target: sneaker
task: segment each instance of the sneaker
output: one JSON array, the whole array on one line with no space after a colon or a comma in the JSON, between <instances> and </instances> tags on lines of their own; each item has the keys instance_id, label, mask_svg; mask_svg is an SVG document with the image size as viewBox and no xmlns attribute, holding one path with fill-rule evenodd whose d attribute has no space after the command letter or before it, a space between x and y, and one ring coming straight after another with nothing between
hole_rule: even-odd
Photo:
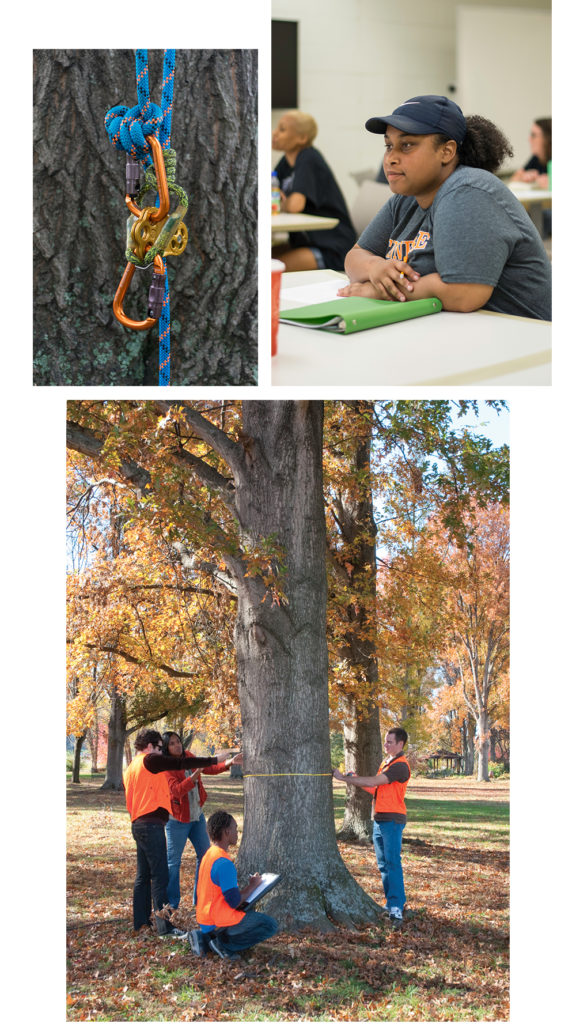
<instances>
[{"instance_id":1,"label":"sneaker","mask_svg":"<svg viewBox=\"0 0 576 1024\"><path fill-rule=\"evenodd\" d=\"M187 933L188 941L192 952L197 956L206 956L206 950L203 933L199 930L192 930Z\"/></svg>"},{"instance_id":2,"label":"sneaker","mask_svg":"<svg viewBox=\"0 0 576 1024\"><path fill-rule=\"evenodd\" d=\"M389 910L389 917L392 924L396 927L402 924L403 920L403 915L402 910L398 907L391 907Z\"/></svg>"},{"instance_id":3,"label":"sneaker","mask_svg":"<svg viewBox=\"0 0 576 1024\"><path fill-rule=\"evenodd\" d=\"M177 927L173 927L171 931L168 933L170 937L175 938L182 939L186 939L188 935L188 932Z\"/></svg>"},{"instance_id":4,"label":"sneaker","mask_svg":"<svg viewBox=\"0 0 576 1024\"><path fill-rule=\"evenodd\" d=\"M208 940L210 949L223 959L235 960L239 960L240 958L239 954L235 952L229 951L223 946L217 937Z\"/></svg>"}]
</instances>

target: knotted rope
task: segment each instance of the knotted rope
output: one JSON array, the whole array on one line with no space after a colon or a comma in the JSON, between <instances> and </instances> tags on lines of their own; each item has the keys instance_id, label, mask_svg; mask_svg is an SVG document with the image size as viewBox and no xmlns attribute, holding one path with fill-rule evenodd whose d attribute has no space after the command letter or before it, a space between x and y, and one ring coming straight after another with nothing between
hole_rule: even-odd
<instances>
[{"instance_id":1,"label":"knotted rope","mask_svg":"<svg viewBox=\"0 0 576 1024\"><path fill-rule=\"evenodd\" d=\"M157 137L163 149L170 152L170 142L176 50L164 50L161 108L152 102L149 95L148 50L136 50L136 81L138 104L132 108L122 105L113 106L105 115L105 127L111 142L116 148L126 150L135 160L143 161L147 169L153 161L148 140L149 135ZM164 277L164 295L159 325L159 385L170 385L170 310L167 268Z\"/></svg>"}]
</instances>

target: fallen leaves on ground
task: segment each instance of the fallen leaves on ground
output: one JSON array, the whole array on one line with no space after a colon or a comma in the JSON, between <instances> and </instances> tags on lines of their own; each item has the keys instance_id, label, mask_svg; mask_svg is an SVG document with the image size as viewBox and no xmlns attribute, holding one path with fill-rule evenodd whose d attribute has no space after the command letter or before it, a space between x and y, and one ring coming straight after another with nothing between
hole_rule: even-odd
<instances>
[{"instance_id":1,"label":"fallen leaves on ground","mask_svg":"<svg viewBox=\"0 0 576 1024\"><path fill-rule=\"evenodd\" d=\"M100 792L87 783L74 793L69 820L68 923L68 1020L111 1020L238 1021L242 1020L441 1021L503 1020L508 1018L508 858L504 831L496 832L489 841L476 842L465 830L451 834L449 842L437 842L442 832L428 825L412 830L415 841L405 843L404 861L410 913L402 928L394 930L388 921L354 932L280 934L252 950L239 961L225 962L211 956L195 958L184 940L158 938L149 928L134 934L131 925L131 897L135 866L134 848L121 795ZM371 847L340 843L341 853L350 871L375 900L382 903L381 883ZM175 922L183 928L196 926L190 894L184 894ZM184 869L191 879L195 861L190 851L185 854Z\"/></svg>"}]
</instances>

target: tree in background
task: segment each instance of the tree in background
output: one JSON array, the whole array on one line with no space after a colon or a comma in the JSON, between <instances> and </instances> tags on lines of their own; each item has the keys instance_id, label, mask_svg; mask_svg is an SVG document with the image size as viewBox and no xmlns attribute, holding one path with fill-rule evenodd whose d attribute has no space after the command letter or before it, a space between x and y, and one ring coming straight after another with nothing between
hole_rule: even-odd
<instances>
[{"instance_id":1,"label":"tree in background","mask_svg":"<svg viewBox=\"0 0 576 1024\"><path fill-rule=\"evenodd\" d=\"M136 105L134 50L35 50L34 61L34 382L38 385L138 385L158 382L158 330L126 330L113 316L112 301L125 265L126 224L124 154L111 145L104 128L104 115L114 104ZM177 50L171 139L178 156L176 179L191 200L185 219L189 232L188 247L179 259L168 260L172 317L171 384L205 385L254 384L257 364L257 139L257 52L253 50ZM137 274L125 307L139 320L145 316L148 285L141 285ZM151 99L159 103L162 73L162 51L149 51Z\"/></svg>"},{"instance_id":2,"label":"tree in background","mask_svg":"<svg viewBox=\"0 0 576 1024\"><path fill-rule=\"evenodd\" d=\"M464 546L452 545L447 559L452 578L449 596L449 615L451 626L450 655L457 666L465 705L475 718L478 756L478 779L487 781L489 776L490 734L499 709L497 682L502 677L503 688L508 674L509 652L509 511L499 504L476 509L468 521L468 540Z\"/></svg>"},{"instance_id":3,"label":"tree in background","mask_svg":"<svg viewBox=\"0 0 576 1024\"><path fill-rule=\"evenodd\" d=\"M374 517L371 455L374 427L374 404L366 402L329 403L324 444L325 498L328 515L328 562L329 570L328 633L330 649L332 714L343 730L345 771L364 776L372 775L382 760L379 701L381 690L378 677L376 604L376 526ZM372 838L371 797L358 787L348 787L344 817L338 836L349 841L367 841Z\"/></svg>"},{"instance_id":4,"label":"tree in background","mask_svg":"<svg viewBox=\"0 0 576 1024\"><path fill-rule=\"evenodd\" d=\"M108 714L107 759L105 788L121 789L123 755L128 734L166 715L197 714L205 704L208 690L213 715L222 705L218 697L235 686L230 649L232 640L230 615L222 608L222 595L198 585L174 555L163 536L151 530L143 520L131 517L127 487L91 473L89 460L81 467L70 459L69 482L72 552L91 549L80 570L68 573L68 665L72 697L69 707L69 730L86 732L94 722L98 705L105 707ZM222 720L218 733L223 734Z\"/></svg>"},{"instance_id":5,"label":"tree in background","mask_svg":"<svg viewBox=\"0 0 576 1024\"><path fill-rule=\"evenodd\" d=\"M435 516L442 521L451 538L462 537L463 517L474 499L482 504L496 497L507 500L508 472L507 450L493 449L489 440L459 426L459 416L479 410L475 402L404 401L371 403L351 402L327 403L324 462L329 548L329 590L328 615L332 712L344 732L344 768L369 776L381 761L380 708L385 728L399 723L408 729L412 742L420 745L430 737L429 711L435 683L433 674L445 637L443 565L436 552L430 552L426 539ZM349 790L341 836L361 840L371 835L370 800L357 788Z\"/></svg>"}]
</instances>

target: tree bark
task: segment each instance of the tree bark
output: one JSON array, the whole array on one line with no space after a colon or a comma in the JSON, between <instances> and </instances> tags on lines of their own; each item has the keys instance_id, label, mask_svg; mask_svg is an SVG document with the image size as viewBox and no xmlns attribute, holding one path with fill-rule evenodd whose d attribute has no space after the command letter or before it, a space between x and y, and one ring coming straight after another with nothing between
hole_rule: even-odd
<instances>
[{"instance_id":1,"label":"tree bark","mask_svg":"<svg viewBox=\"0 0 576 1024\"><path fill-rule=\"evenodd\" d=\"M122 773L124 749L127 731L126 698L113 687L110 697L111 706L108 727L108 742L106 772L105 780L100 789L105 790L112 789L118 791L123 791L123 777Z\"/></svg>"},{"instance_id":2,"label":"tree bark","mask_svg":"<svg viewBox=\"0 0 576 1024\"><path fill-rule=\"evenodd\" d=\"M238 577L238 611L236 634L239 691L243 728L245 807L244 832L238 858L240 875L269 870L279 871L285 879L267 906L286 928L309 926L329 931L334 921L350 924L377 918L379 909L354 880L342 862L336 842L330 758L326 628L326 541L322 486L322 402L250 402L243 405L244 433L251 439L243 475L237 483L236 502L242 547L249 550L267 537L275 537L284 556L283 597L280 605L264 600L262 582L245 576Z\"/></svg>"},{"instance_id":3,"label":"tree bark","mask_svg":"<svg viewBox=\"0 0 576 1024\"><path fill-rule=\"evenodd\" d=\"M376 528L374 516L370 467L374 409L373 402L352 402L354 437L351 449L342 453L350 474L349 486L344 486L333 495L332 509L339 536L333 556L333 563L350 595L339 656L346 662L348 675L356 681L352 693L342 693L345 771L364 776L375 774L383 758L378 705L371 701L379 691L378 666L376 650ZM345 841L364 842L372 840L372 797L358 787L347 787L345 811L338 838ZM356 695L359 686L361 697Z\"/></svg>"},{"instance_id":4,"label":"tree bark","mask_svg":"<svg viewBox=\"0 0 576 1024\"><path fill-rule=\"evenodd\" d=\"M126 208L123 152L112 147L104 128L104 115L114 104L137 105L134 52L126 50L36 50L34 54L34 379L36 385L144 385L158 382L158 328L138 332L122 327L112 313L112 300L125 265ZM171 143L178 156L176 179L191 200L185 219L190 234L187 249L179 258L167 258L172 322L171 384L185 385L255 385L257 358L257 142L257 50L177 50ZM135 319L145 319L149 273L136 274L124 308ZM149 51L151 101L161 104L162 51Z\"/></svg>"},{"instance_id":5,"label":"tree bark","mask_svg":"<svg viewBox=\"0 0 576 1024\"><path fill-rule=\"evenodd\" d=\"M80 767L82 747L86 736L86 730L80 735L75 737L74 756L73 762L72 781L74 783L80 783Z\"/></svg>"},{"instance_id":6,"label":"tree bark","mask_svg":"<svg viewBox=\"0 0 576 1024\"><path fill-rule=\"evenodd\" d=\"M353 699L349 698L345 700L346 708L346 718L344 726L344 742L345 770L361 776L371 776L375 774L382 760L382 746L379 707L373 707L367 714L362 715ZM350 842L371 842L373 827L371 813L372 809L372 796L358 787L347 787L347 795L344 818L338 834L339 839Z\"/></svg>"}]
</instances>

